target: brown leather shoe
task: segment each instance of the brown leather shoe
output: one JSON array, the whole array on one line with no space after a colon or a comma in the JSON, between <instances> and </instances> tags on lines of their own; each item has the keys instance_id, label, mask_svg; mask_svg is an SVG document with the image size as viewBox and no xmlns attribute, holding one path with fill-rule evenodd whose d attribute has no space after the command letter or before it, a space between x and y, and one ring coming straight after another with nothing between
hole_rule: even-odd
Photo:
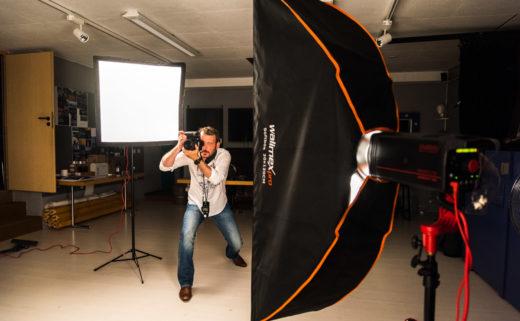
<instances>
[{"instance_id":1,"label":"brown leather shoe","mask_svg":"<svg viewBox=\"0 0 520 321\"><path fill-rule=\"evenodd\" d=\"M182 287L179 293L179 296L182 301L187 302L191 299L192 295L192 287L190 286L184 286L186 287Z\"/></svg>"},{"instance_id":2,"label":"brown leather shoe","mask_svg":"<svg viewBox=\"0 0 520 321\"><path fill-rule=\"evenodd\" d=\"M232 259L233 263L237 266L242 267L247 267L247 264L243 258L242 258L239 254L236 258Z\"/></svg>"}]
</instances>

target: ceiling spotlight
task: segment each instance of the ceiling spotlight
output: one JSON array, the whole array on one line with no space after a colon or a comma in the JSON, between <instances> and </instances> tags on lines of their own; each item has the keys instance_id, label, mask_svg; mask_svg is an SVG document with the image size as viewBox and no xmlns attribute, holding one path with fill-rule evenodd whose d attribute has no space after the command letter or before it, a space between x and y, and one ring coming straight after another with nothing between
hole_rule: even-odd
<instances>
[{"instance_id":1,"label":"ceiling spotlight","mask_svg":"<svg viewBox=\"0 0 520 321\"><path fill-rule=\"evenodd\" d=\"M76 38L83 43L86 43L89 39L89 35L85 32L82 29L82 25L80 25L79 28L75 28L73 31L73 33Z\"/></svg>"},{"instance_id":2,"label":"ceiling spotlight","mask_svg":"<svg viewBox=\"0 0 520 321\"><path fill-rule=\"evenodd\" d=\"M75 28L73 31L74 36L80 41L85 44L89 39L89 35L85 32L83 30L84 20L76 17L73 15L69 14L68 16L67 14L67 20L72 22L78 24L79 28Z\"/></svg>"},{"instance_id":3,"label":"ceiling spotlight","mask_svg":"<svg viewBox=\"0 0 520 321\"><path fill-rule=\"evenodd\" d=\"M376 39L376 44L377 42L378 47L381 47L380 48L389 43L392 41L392 37L390 33L386 33Z\"/></svg>"},{"instance_id":4,"label":"ceiling spotlight","mask_svg":"<svg viewBox=\"0 0 520 321\"><path fill-rule=\"evenodd\" d=\"M383 20L382 25L383 31L381 36L375 39L378 46L380 48L385 45L391 42L392 41L392 37L390 33L387 31L391 28L392 24L392 20L389 18L387 18Z\"/></svg>"}]
</instances>

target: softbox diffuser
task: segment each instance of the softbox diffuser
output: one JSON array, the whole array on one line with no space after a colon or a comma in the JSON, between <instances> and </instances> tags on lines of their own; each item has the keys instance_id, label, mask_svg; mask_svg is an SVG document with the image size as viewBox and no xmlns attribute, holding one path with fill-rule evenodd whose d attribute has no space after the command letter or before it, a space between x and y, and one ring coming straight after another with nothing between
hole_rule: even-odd
<instances>
[{"instance_id":1,"label":"softbox diffuser","mask_svg":"<svg viewBox=\"0 0 520 321\"><path fill-rule=\"evenodd\" d=\"M254 77L255 137L254 142L255 164L252 282L252 320L268 320L323 308L337 302L354 290L365 277L381 253L384 241L391 229L398 184L367 179L353 201L349 206L350 178L357 169L356 148L362 135L375 130L394 132L398 130L398 113L392 90L392 83L380 52L372 37L351 17L334 6L316 0L306 1L254 0Z\"/></svg>"},{"instance_id":2,"label":"softbox diffuser","mask_svg":"<svg viewBox=\"0 0 520 321\"><path fill-rule=\"evenodd\" d=\"M99 133L99 143L107 145L167 145L178 139L180 108L184 90L185 65L182 63L156 64L133 62L122 59L103 57L94 57L95 67L97 75L97 96L98 100L96 113Z\"/></svg>"}]
</instances>

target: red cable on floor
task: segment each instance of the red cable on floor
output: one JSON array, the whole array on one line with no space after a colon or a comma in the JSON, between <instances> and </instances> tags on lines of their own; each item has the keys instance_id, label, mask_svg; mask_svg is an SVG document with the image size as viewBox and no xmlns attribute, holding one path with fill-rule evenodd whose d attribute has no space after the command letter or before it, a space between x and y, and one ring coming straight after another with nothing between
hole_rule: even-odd
<instances>
[{"instance_id":1,"label":"red cable on floor","mask_svg":"<svg viewBox=\"0 0 520 321\"><path fill-rule=\"evenodd\" d=\"M112 237L120 233L121 231L123 215L123 212L125 208L124 189L128 182L128 178L124 183L121 189L122 200L123 204L120 214L119 226L117 231L110 234L108 238L108 243L110 248L108 251L102 250L97 250L89 252L79 252L79 247L75 247L78 248L68 254L75 255L86 255L98 253L102 253L107 254L111 253L113 248L112 245L111 241Z\"/></svg>"},{"instance_id":2,"label":"red cable on floor","mask_svg":"<svg viewBox=\"0 0 520 321\"><path fill-rule=\"evenodd\" d=\"M128 175L128 147L126 147L126 171L127 178L124 183L121 189L121 194L123 205L120 214L119 226L117 231L110 234L108 240L110 250L107 251L103 250L97 250L89 252L79 252L80 248L78 246L70 244L66 245L56 244L44 249L38 248L34 248L20 252L17 256L13 255L2 253L0 255L15 259L19 258L23 255L30 252L35 251L39 251L43 252L60 246L60 249L64 249L70 247L74 248L74 250L68 254L73 255L88 255L98 253L102 253L107 254L111 253L113 248L111 241L112 237L120 233L122 226L123 212L125 208L125 204L124 189L128 183L130 178Z\"/></svg>"},{"instance_id":3,"label":"red cable on floor","mask_svg":"<svg viewBox=\"0 0 520 321\"><path fill-rule=\"evenodd\" d=\"M457 182L450 183L453 190L454 204L455 214L459 230L464 242L465 246L465 262L464 277L459 287L458 294L457 292L456 319L457 321L459 320L460 310L460 296L463 288L465 288L464 310L463 313L462 321L466 321L468 313L469 305L469 273L471 269L472 263L472 255L471 250L469 245L470 241L469 236L469 232L466 219L464 215L458 208L457 199L458 199L459 185Z\"/></svg>"}]
</instances>

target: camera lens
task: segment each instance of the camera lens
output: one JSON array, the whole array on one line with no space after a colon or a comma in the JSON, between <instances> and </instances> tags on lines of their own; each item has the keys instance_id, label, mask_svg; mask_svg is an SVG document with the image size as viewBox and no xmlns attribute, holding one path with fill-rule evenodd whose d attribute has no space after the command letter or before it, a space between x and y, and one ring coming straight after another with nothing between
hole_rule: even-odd
<instances>
[{"instance_id":1,"label":"camera lens","mask_svg":"<svg viewBox=\"0 0 520 321\"><path fill-rule=\"evenodd\" d=\"M193 141L189 139L184 142L183 147L187 150L195 150L195 145L194 141Z\"/></svg>"}]
</instances>

